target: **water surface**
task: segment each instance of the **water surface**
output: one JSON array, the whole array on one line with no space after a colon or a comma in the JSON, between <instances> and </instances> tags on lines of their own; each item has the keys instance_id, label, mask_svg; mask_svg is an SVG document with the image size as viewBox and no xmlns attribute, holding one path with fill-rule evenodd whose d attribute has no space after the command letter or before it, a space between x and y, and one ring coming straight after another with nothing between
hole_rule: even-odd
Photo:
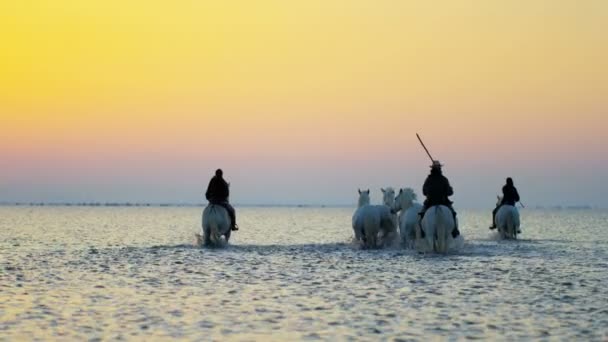
<instances>
[{"instance_id":1,"label":"water surface","mask_svg":"<svg viewBox=\"0 0 608 342\"><path fill-rule=\"evenodd\" d=\"M321 208L243 208L238 211L241 230L232 236L231 245L223 249L193 248L194 234L199 228L202 208L86 207L0 207L0 340L65 339L96 339L281 340L296 339L327 340L423 340L432 338L519 340L523 339L606 340L608 330L608 211L522 211L523 239L519 241L495 241L488 230L490 212L462 211L458 215L466 242L462 251L448 256L422 255L402 249L361 250L352 244L351 209Z\"/></svg>"}]
</instances>

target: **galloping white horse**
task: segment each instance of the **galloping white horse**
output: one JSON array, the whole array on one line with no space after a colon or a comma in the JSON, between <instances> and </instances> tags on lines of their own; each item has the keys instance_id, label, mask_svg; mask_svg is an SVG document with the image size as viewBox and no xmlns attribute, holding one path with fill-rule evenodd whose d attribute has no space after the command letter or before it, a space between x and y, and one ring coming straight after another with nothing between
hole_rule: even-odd
<instances>
[{"instance_id":1,"label":"galloping white horse","mask_svg":"<svg viewBox=\"0 0 608 342\"><path fill-rule=\"evenodd\" d=\"M394 208L395 206L395 192L393 188L392 187L389 187L385 188L381 188L381 190L383 194L383 205L385 205L390 208ZM395 224L396 226L397 222L397 214L396 213L392 214L394 216Z\"/></svg>"},{"instance_id":2,"label":"galloping white horse","mask_svg":"<svg viewBox=\"0 0 608 342\"><path fill-rule=\"evenodd\" d=\"M392 243L397 237L397 231L398 223L397 210L395 210L395 191L391 186L386 188L381 188L383 195L383 204L391 210L390 214L393 224L394 230L386 232L384 230L383 233L382 240L384 245L388 245Z\"/></svg>"},{"instance_id":3,"label":"galloping white horse","mask_svg":"<svg viewBox=\"0 0 608 342\"><path fill-rule=\"evenodd\" d=\"M421 222L421 227L425 234L424 243L418 244L418 249L426 251L431 251L433 250L440 253L447 253L449 248L450 241L452 238L451 234L456 225L452 212L449 207L442 205L438 205L428 208Z\"/></svg>"},{"instance_id":4,"label":"galloping white horse","mask_svg":"<svg viewBox=\"0 0 608 342\"><path fill-rule=\"evenodd\" d=\"M520 216L518 210L515 206L504 204L499 209L496 214L495 220L497 229L502 239L517 239L518 231L520 227ZM497 195L498 199L497 206L502 202L502 197Z\"/></svg>"},{"instance_id":5,"label":"galloping white horse","mask_svg":"<svg viewBox=\"0 0 608 342\"><path fill-rule=\"evenodd\" d=\"M198 233L197 235L198 245L203 244L206 246L221 246L222 244L221 236L224 235L226 244L229 241L231 233L230 224L231 221L227 210L222 206L214 204L209 204L204 210L202 216L202 237ZM203 241L200 241L201 237Z\"/></svg>"},{"instance_id":6,"label":"galloping white horse","mask_svg":"<svg viewBox=\"0 0 608 342\"><path fill-rule=\"evenodd\" d=\"M358 208L353 215L352 220L352 224L356 239L363 242L364 247L369 248L378 248L378 234L382 231L384 236L391 232L396 230L396 228L391 217L390 208L384 205L370 205L369 190L363 191L359 190Z\"/></svg>"},{"instance_id":7,"label":"galloping white horse","mask_svg":"<svg viewBox=\"0 0 608 342\"><path fill-rule=\"evenodd\" d=\"M419 218L418 213L422 210L423 206L420 204L415 202L417 196L413 189L409 188L402 188L395 199L394 210L399 212L399 227L402 245L409 248L413 248L416 237L416 230L420 229L419 224Z\"/></svg>"}]
</instances>

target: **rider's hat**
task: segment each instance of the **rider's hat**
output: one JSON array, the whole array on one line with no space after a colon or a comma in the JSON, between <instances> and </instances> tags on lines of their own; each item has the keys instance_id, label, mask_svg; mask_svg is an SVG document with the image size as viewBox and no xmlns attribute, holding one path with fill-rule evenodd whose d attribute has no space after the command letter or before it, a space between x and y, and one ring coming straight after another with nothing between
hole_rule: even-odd
<instances>
[{"instance_id":1,"label":"rider's hat","mask_svg":"<svg viewBox=\"0 0 608 342\"><path fill-rule=\"evenodd\" d=\"M440 168L444 165L442 164L437 160L433 160L433 162L431 166L429 166L433 169L438 168Z\"/></svg>"}]
</instances>

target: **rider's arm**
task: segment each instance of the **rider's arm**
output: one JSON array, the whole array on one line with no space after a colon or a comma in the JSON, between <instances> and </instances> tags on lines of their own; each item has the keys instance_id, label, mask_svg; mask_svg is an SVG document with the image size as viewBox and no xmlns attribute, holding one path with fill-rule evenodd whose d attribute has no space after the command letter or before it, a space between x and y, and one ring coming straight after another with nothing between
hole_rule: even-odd
<instances>
[{"instance_id":1,"label":"rider's arm","mask_svg":"<svg viewBox=\"0 0 608 342\"><path fill-rule=\"evenodd\" d=\"M205 193L205 196L208 201L210 197L211 182L210 182Z\"/></svg>"},{"instance_id":2,"label":"rider's arm","mask_svg":"<svg viewBox=\"0 0 608 342\"><path fill-rule=\"evenodd\" d=\"M220 197L224 200L226 200L228 198L229 194L229 187L227 182L223 181L222 181L221 185L218 190L220 192L219 197Z\"/></svg>"},{"instance_id":3,"label":"rider's arm","mask_svg":"<svg viewBox=\"0 0 608 342\"><path fill-rule=\"evenodd\" d=\"M453 195L453 189L449 182L450 181L446 178L444 178L445 182L445 183L447 194L448 197Z\"/></svg>"}]
</instances>

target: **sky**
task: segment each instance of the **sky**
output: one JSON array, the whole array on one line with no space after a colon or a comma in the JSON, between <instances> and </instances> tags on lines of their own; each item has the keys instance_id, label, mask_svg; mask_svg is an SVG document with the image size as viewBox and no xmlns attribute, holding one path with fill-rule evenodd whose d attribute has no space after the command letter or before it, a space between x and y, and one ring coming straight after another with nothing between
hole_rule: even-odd
<instances>
[{"instance_id":1,"label":"sky","mask_svg":"<svg viewBox=\"0 0 608 342\"><path fill-rule=\"evenodd\" d=\"M525 205L590 205L608 208L608 136L608 2L603 0L423 1L408 0L206 1L33 0L0 2L0 202L110 201L204 203L204 190L215 169L220 167L231 184L231 202L245 204L356 204L357 190L371 188L373 201L380 201L380 187L412 187L419 193L431 163L414 135L420 133L434 157L445 164L444 171L455 189L455 207L492 207L507 175L513 177Z\"/></svg>"}]
</instances>

